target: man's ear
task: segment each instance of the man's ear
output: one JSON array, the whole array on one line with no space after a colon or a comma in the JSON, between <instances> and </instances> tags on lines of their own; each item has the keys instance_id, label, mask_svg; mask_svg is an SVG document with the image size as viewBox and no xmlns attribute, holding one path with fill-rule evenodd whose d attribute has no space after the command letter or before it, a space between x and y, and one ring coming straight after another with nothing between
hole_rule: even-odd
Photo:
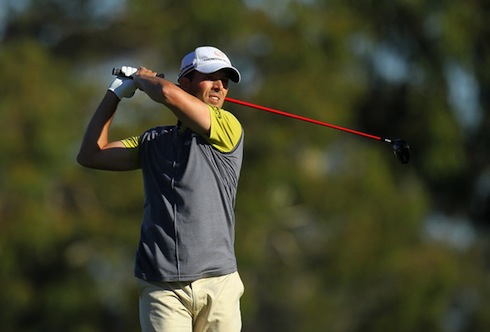
<instances>
[{"instance_id":1,"label":"man's ear","mask_svg":"<svg viewBox=\"0 0 490 332\"><path fill-rule=\"evenodd\" d=\"M190 85L190 81L189 78L185 77L181 77L178 81L179 85L184 91L188 91Z\"/></svg>"}]
</instances>

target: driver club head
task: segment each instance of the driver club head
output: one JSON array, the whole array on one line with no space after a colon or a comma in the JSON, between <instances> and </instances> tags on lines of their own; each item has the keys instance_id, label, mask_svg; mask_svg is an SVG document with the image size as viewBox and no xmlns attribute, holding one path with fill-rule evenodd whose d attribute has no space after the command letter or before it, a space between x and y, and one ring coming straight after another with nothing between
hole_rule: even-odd
<instances>
[{"instance_id":1,"label":"driver club head","mask_svg":"<svg viewBox=\"0 0 490 332\"><path fill-rule=\"evenodd\" d=\"M395 154L400 161L401 163L406 164L409 162L410 156L410 147L407 142L401 139L398 139L393 141L393 149Z\"/></svg>"}]
</instances>

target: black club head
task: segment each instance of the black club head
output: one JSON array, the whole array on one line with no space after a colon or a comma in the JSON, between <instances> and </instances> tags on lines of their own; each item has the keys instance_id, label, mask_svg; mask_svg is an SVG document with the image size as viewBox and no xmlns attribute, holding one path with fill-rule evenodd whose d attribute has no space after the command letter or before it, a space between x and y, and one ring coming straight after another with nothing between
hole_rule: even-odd
<instances>
[{"instance_id":1,"label":"black club head","mask_svg":"<svg viewBox=\"0 0 490 332\"><path fill-rule=\"evenodd\" d=\"M406 164L409 162L410 156L410 147L406 141L399 139L393 141L393 148L394 152L397 157L401 162L401 163Z\"/></svg>"}]
</instances>

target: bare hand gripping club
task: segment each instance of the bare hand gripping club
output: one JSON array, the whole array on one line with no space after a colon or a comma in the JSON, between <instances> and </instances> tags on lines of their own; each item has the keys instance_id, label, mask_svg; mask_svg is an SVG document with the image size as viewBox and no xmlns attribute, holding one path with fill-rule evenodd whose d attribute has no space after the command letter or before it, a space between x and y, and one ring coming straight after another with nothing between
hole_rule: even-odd
<instances>
[{"instance_id":1,"label":"bare hand gripping club","mask_svg":"<svg viewBox=\"0 0 490 332\"><path fill-rule=\"evenodd\" d=\"M226 96L225 100L232 103L268 112L303 121L323 126L342 131L387 143L392 145L394 153L401 163L406 164L410 161L410 147L408 143L401 139L393 139L377 136L354 130L339 126L298 115L255 104L227 97ZM113 68L112 73L114 76L126 77L120 68ZM163 77L163 75L159 73L158 77Z\"/></svg>"}]
</instances>

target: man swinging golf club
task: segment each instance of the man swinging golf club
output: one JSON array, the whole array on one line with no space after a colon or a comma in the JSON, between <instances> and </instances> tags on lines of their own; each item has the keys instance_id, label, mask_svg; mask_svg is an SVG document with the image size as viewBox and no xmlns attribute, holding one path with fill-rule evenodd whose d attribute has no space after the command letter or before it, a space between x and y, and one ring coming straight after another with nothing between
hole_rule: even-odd
<instances>
[{"instance_id":1,"label":"man swinging golf club","mask_svg":"<svg viewBox=\"0 0 490 332\"><path fill-rule=\"evenodd\" d=\"M238 273L234 249L234 208L243 152L243 130L237 119L222 107L228 92L230 80L236 83L240 82L240 74L226 55L217 48L206 46L195 49L183 58L177 86L156 73L146 68L122 67L123 75L131 78L118 77L113 81L87 127L77 160L81 165L92 168L117 171L141 169L143 174L145 200L140 239L135 262L135 270L140 296L140 323L143 331L219 331L228 332L241 330L241 318L239 301L244 289ZM161 126L150 129L140 135L113 142L108 141L110 125L121 99L132 97L138 88L153 100L164 105L176 115L178 123L172 126Z\"/></svg>"}]
</instances>

